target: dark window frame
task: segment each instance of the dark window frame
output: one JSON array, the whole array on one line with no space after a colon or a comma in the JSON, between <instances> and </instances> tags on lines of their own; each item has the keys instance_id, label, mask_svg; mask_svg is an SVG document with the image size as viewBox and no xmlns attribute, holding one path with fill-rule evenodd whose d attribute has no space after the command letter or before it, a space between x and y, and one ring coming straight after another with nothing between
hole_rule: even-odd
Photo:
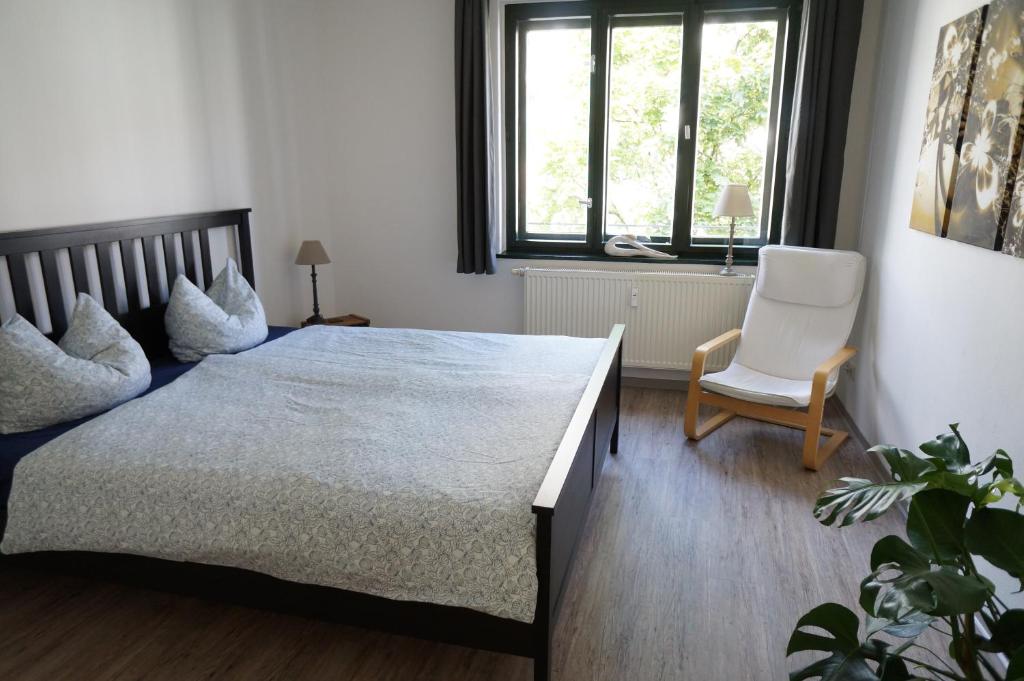
<instances>
[{"instance_id":1,"label":"dark window frame","mask_svg":"<svg viewBox=\"0 0 1024 681\"><path fill-rule=\"evenodd\" d=\"M735 239L736 262L756 262L756 250L766 243L779 243L785 190L784 183L795 77L802 0L578 0L567 2L543 2L506 5L505 12L504 116L506 159L506 253L508 257L558 256L603 258L606 209L605 202L609 65L612 20L644 21L643 15L681 15L683 32L679 128L676 161L676 187L671 244L652 242L652 248L679 255L679 262L720 262L726 251L725 238L691 238L700 77L701 36L705 23L766 19L778 21L775 69L772 86L762 214L762 239ZM589 196L594 204L587 212L587 237L559 240L557 234L531 238L523 229L524 168L525 144L521 145L525 124L519 93L524 89L523 47L527 30L548 26L590 25L595 69L590 84ZM692 135L686 140L682 126L691 125Z\"/></svg>"}]
</instances>

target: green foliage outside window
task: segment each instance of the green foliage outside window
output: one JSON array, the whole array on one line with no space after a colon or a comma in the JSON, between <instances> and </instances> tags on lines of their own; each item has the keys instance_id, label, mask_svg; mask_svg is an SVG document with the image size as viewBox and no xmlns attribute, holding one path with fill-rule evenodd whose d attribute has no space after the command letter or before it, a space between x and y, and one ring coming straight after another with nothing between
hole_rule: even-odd
<instances>
[{"instance_id":1,"label":"green foliage outside window","mask_svg":"<svg viewBox=\"0 0 1024 681\"><path fill-rule=\"evenodd\" d=\"M610 76L607 223L609 233L632 233L671 238L676 180L681 47L679 26L617 28L613 35ZM733 181L748 184L756 213L760 212L767 147L767 130L776 43L775 22L708 24L704 28L694 188L693 236L722 236L728 234L728 223L711 215L722 184ZM529 207L530 232L564 232L566 221L578 222L578 199L587 196L588 147L582 139L551 141L544 148L544 180L539 202ZM579 127L588 127L589 106L585 101L567 113ZM738 236L758 237L760 218L738 222ZM580 72L579 81L564 85L575 92L589 92L585 74ZM580 49L589 50L587 33L577 32L567 38L580 41Z\"/></svg>"}]
</instances>

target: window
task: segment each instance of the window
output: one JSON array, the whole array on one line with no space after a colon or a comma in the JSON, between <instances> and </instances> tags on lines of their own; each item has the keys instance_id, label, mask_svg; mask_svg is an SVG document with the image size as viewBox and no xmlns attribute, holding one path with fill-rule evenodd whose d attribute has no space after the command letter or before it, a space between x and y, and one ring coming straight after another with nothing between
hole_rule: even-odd
<instances>
[{"instance_id":1,"label":"window","mask_svg":"<svg viewBox=\"0 0 1024 681\"><path fill-rule=\"evenodd\" d=\"M737 261L756 259L756 247L778 241L784 171L791 101L799 7L796 1L699 2L695 0L601 0L572 2L513 4L506 6L505 65L508 234L508 253L599 255L610 237L630 233L689 262L721 260L730 224L712 214L722 183L737 182L749 185L756 217L737 221Z\"/></svg>"}]
</instances>

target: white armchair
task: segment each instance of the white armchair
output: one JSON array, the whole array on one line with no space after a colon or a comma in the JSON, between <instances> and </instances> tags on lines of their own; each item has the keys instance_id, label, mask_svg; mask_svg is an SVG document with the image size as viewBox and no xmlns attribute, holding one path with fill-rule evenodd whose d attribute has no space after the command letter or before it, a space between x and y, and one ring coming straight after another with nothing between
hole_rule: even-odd
<instances>
[{"instance_id":1,"label":"white armchair","mask_svg":"<svg viewBox=\"0 0 1024 681\"><path fill-rule=\"evenodd\" d=\"M839 369L857 350L846 346L858 308L865 276L865 257L855 252L807 248L768 246L761 249L756 280L742 329L734 329L698 347L693 356L684 424L686 437L699 440L737 415L804 430L803 466L816 471L847 437L849 433L821 427L825 399L835 391ZM733 360L724 371L703 375L706 355L736 340L740 341ZM703 423L697 423L701 403L720 408L718 412ZM819 447L822 434L829 439Z\"/></svg>"}]
</instances>

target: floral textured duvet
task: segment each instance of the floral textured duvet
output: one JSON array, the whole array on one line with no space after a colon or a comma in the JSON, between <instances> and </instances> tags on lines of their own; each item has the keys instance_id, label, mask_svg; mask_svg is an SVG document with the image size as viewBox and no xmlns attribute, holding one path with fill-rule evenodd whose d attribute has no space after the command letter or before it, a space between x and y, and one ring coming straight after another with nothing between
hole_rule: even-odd
<instances>
[{"instance_id":1,"label":"floral textured duvet","mask_svg":"<svg viewBox=\"0 0 1024 681\"><path fill-rule=\"evenodd\" d=\"M346 589L391 598L466 607L505 618L532 622L536 600L535 523L530 507L605 342L598 339L312 326L238 355L213 355L175 382L75 428L25 457L15 470L1 552L8 553L67 550L133 554L250 569L292 581Z\"/></svg>"}]
</instances>

